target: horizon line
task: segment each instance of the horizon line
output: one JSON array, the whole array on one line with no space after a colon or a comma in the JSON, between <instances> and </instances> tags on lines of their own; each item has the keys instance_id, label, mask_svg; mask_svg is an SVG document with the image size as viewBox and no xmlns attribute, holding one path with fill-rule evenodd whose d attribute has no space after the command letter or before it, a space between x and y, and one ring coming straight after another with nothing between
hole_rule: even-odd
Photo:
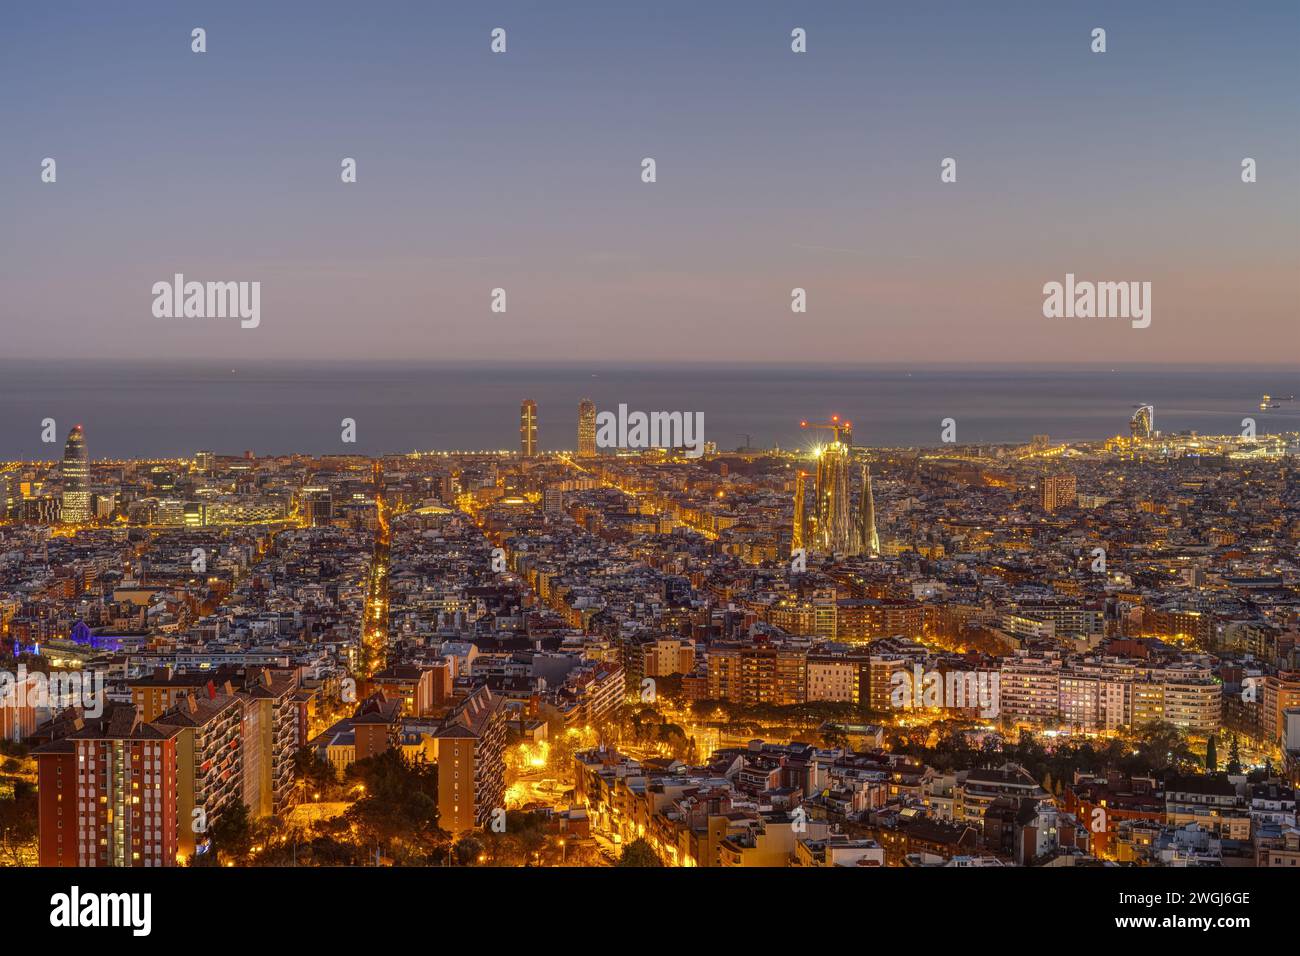
<instances>
[{"instance_id":1,"label":"horizon line","mask_svg":"<svg viewBox=\"0 0 1300 956\"><path fill-rule=\"evenodd\" d=\"M219 367L228 365L254 367L295 365L300 366L374 366L441 367L470 366L575 369L589 369L595 366L618 368L659 368L679 366L700 367L810 368L969 369L976 368L1057 369L1061 368L1096 369L1269 369L1300 372L1300 362L1192 360L1168 361L990 361L878 360L857 362L840 360L808 361L721 359L611 359L605 360L476 358L470 359L354 358L274 358L257 357L236 359L219 357L145 358L138 357L14 356L0 356L0 366L26 363L185 366Z\"/></svg>"}]
</instances>

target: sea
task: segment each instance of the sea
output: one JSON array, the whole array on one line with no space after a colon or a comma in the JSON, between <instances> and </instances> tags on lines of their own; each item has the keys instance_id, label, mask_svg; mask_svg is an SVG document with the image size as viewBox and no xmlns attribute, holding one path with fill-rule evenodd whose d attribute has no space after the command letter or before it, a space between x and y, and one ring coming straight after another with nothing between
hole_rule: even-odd
<instances>
[{"instance_id":1,"label":"sea","mask_svg":"<svg viewBox=\"0 0 1300 956\"><path fill-rule=\"evenodd\" d=\"M837 416L853 423L854 444L891 447L939 445L945 418L954 420L958 444L1020 442L1044 433L1054 440L1097 440L1128 432L1128 421L1138 405L1154 405L1156 428L1164 432L1239 433L1244 418L1254 418L1257 434L1300 430L1299 367L1096 366L941 366L615 365L512 365L481 363L271 363L249 364L0 360L0 460L46 460L59 457L69 427L83 425L91 459L190 457L197 449L237 455L360 453L372 455L425 451L517 450L521 401L532 398L538 405L538 445L543 451L576 448L577 408L584 397L609 410L703 412L705 439L724 451L740 448L809 448L828 434L799 426ZM355 443L343 443L343 419L355 421ZM52 418L58 442L41 442ZM1260 410L1266 392L1278 407Z\"/></svg>"}]
</instances>

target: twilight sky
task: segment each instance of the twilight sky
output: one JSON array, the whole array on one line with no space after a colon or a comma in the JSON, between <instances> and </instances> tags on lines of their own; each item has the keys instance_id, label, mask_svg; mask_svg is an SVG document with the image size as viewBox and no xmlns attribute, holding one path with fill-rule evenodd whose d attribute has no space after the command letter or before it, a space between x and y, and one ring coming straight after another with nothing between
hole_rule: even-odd
<instances>
[{"instance_id":1,"label":"twilight sky","mask_svg":"<svg viewBox=\"0 0 1300 956\"><path fill-rule=\"evenodd\" d=\"M1300 3L987 2L523 2L93 3L8 4L0 15L0 326L4 356L53 357L869 362L1290 361L1296 353L1300 265ZM1082 279L1151 281L1154 319L1146 330L1117 319L1044 319L1042 286L1070 272ZM150 287L179 271L194 280L261 281L261 327L245 330L233 319L155 319ZM340 183L341 158L356 157L359 183ZM793 286L808 289L808 314L790 313ZM508 30L508 53L489 52L489 30ZM808 30L808 53L790 52L790 29ZM940 160L958 159L957 183L939 182ZM208 53L190 52L192 27L207 28ZM491 289L507 289L507 314L489 312ZM1106 28L1108 53L1090 52L1090 30ZM656 158L658 183L640 182L640 161ZM1241 159L1257 160L1259 182L1241 183ZM39 181L45 156L57 159L57 184Z\"/></svg>"}]
</instances>

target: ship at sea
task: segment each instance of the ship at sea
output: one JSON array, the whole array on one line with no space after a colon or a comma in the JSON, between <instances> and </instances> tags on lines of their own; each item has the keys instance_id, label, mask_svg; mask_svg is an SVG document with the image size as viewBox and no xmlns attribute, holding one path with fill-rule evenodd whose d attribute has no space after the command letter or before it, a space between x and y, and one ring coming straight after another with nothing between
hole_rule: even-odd
<instances>
[{"instance_id":1,"label":"ship at sea","mask_svg":"<svg viewBox=\"0 0 1300 956\"><path fill-rule=\"evenodd\" d=\"M1270 395L1264 394L1258 407L1262 410L1276 409L1280 407L1279 403L1272 400Z\"/></svg>"}]
</instances>

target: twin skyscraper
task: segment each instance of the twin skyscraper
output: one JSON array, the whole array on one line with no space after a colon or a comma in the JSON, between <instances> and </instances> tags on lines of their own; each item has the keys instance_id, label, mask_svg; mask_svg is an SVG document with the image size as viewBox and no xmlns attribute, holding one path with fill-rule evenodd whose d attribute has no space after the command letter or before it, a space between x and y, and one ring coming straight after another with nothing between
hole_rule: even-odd
<instances>
[{"instance_id":1,"label":"twin skyscraper","mask_svg":"<svg viewBox=\"0 0 1300 956\"><path fill-rule=\"evenodd\" d=\"M583 399L578 406L578 436L577 455L581 458L590 458L596 456L596 423L597 411L595 403L589 399ZM537 415L537 403L533 400L524 400L521 406L520 429L520 438L521 458L533 458L538 454L537 438L538 434Z\"/></svg>"}]
</instances>

